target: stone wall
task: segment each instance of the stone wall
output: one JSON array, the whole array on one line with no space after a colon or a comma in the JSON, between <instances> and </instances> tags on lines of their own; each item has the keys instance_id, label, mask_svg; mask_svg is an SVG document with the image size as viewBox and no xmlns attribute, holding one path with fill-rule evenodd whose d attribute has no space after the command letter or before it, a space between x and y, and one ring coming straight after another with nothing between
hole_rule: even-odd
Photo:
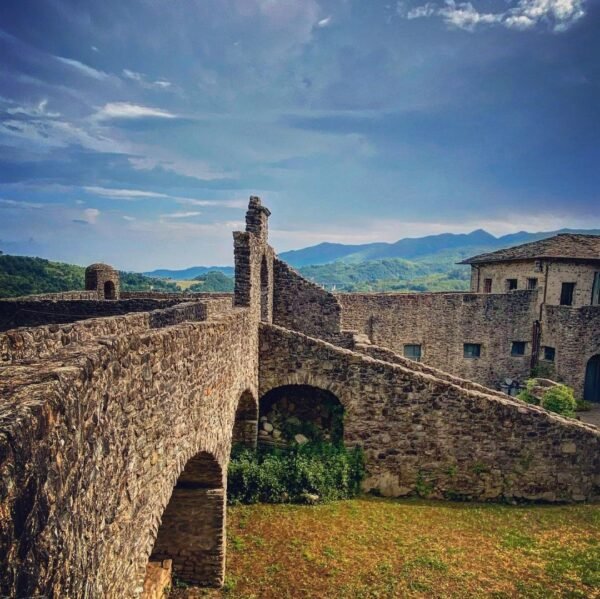
<instances>
[{"instance_id":1,"label":"stone wall","mask_svg":"<svg viewBox=\"0 0 600 599\"><path fill-rule=\"evenodd\" d=\"M73 290L75 291L34 294L26 296L20 296L0 299L0 303L5 302L45 300L96 300L101 299L96 291Z\"/></svg>"},{"instance_id":2,"label":"stone wall","mask_svg":"<svg viewBox=\"0 0 600 599\"><path fill-rule=\"evenodd\" d=\"M202 322L190 322L159 329L121 332L116 324L117 334L64 347L45 360L0 366L0 495L3 504L0 519L0 594L18 597L40 594L57 597L133 597L141 594L146 567L162 516L178 477L190 459L202 452L211 455L224 473L227 469L236 406L244 390L256 395L258 346L256 323L247 309L238 309ZM221 522L210 530L210 543L219 556L213 560L212 584L223 580L223 547ZM183 571L175 558L174 572Z\"/></svg>"},{"instance_id":3,"label":"stone wall","mask_svg":"<svg viewBox=\"0 0 600 599\"><path fill-rule=\"evenodd\" d=\"M136 299L129 299L113 301L95 300L50 300L38 299L8 300L0 302L0 332L19 327L30 327L50 324L67 323L91 318L154 310L182 303L182 298L174 299L154 299L141 297Z\"/></svg>"},{"instance_id":4,"label":"stone wall","mask_svg":"<svg viewBox=\"0 0 600 599\"><path fill-rule=\"evenodd\" d=\"M230 309L229 305L223 306L220 301L190 302L149 312L136 313L115 317L94 318L61 325L55 324L37 327L13 329L0 334L0 361L7 362L51 357L63 347L110 335L139 333L154 328L160 328L188 321L198 321L205 320Z\"/></svg>"},{"instance_id":5,"label":"stone wall","mask_svg":"<svg viewBox=\"0 0 600 599\"><path fill-rule=\"evenodd\" d=\"M560 305L562 282L571 282L575 283L573 302L573 307L589 306L591 302L592 290L595 272L600 271L600 258L597 262L576 260L546 259L542 260L525 260L473 265L471 276L471 291L483 293L484 289L484 282L486 278L492 279L492 293L504 293L508 292L507 279L517 279L519 290L527 289L527 278L537 278L540 291L538 298L539 303L545 302L550 305Z\"/></svg>"},{"instance_id":6,"label":"stone wall","mask_svg":"<svg viewBox=\"0 0 600 599\"><path fill-rule=\"evenodd\" d=\"M556 349L554 362L539 361L548 371L548 375L573 387L575 392L575 397L583 398L583 387L588 360L593 356L600 353L600 306L590 306L579 308L575 308L564 306L548 306L544 306L541 347L548 346ZM543 350L539 356L544 357Z\"/></svg>"},{"instance_id":7,"label":"stone wall","mask_svg":"<svg viewBox=\"0 0 600 599\"><path fill-rule=\"evenodd\" d=\"M299 331L309 335L332 340L338 338L341 328L341 307L335 296L313 283L305 279L284 262L275 258L274 265L274 275L273 322L283 327Z\"/></svg>"},{"instance_id":8,"label":"stone wall","mask_svg":"<svg viewBox=\"0 0 600 599\"><path fill-rule=\"evenodd\" d=\"M418 493L433 497L491 500L581 501L600 499L600 430L517 401L461 388L453 384L396 364L389 364L274 325L260 325L260 397L273 389L285 385L310 385L333 392L345 408L344 439L348 446L363 446L367 460L366 489L375 489L386 495L398 496Z\"/></svg>"},{"instance_id":9,"label":"stone wall","mask_svg":"<svg viewBox=\"0 0 600 599\"><path fill-rule=\"evenodd\" d=\"M506 378L524 380L530 375L533 323L538 317L535 291L517 291L506 294L436 293L410 294L340 294L335 296L342 306L342 326L367 335L372 343L388 348L403 355L405 344L420 344L423 363L465 379L469 379L495 389ZM464 343L481 344L481 356L477 358L464 358ZM527 343L524 356L511 356L512 341L523 341Z\"/></svg>"}]
</instances>

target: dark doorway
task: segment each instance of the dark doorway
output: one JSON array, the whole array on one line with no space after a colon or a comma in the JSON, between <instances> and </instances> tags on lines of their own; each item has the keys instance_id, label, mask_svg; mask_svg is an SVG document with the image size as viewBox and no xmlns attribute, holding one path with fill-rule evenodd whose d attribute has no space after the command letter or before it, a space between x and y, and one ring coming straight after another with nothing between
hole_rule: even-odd
<instances>
[{"instance_id":1,"label":"dark doorway","mask_svg":"<svg viewBox=\"0 0 600 599\"><path fill-rule=\"evenodd\" d=\"M151 557L151 561L162 561L168 559L173 560L173 574L183 582L204 586L219 586L223 584L224 564L225 491L221 467L212 454L201 452L189 460L178 479L170 500L164 511Z\"/></svg>"},{"instance_id":2,"label":"dark doorway","mask_svg":"<svg viewBox=\"0 0 600 599\"><path fill-rule=\"evenodd\" d=\"M116 299L116 290L114 282L110 281L106 281L104 284L104 298L108 300L112 300Z\"/></svg>"},{"instance_id":3,"label":"dark doorway","mask_svg":"<svg viewBox=\"0 0 600 599\"><path fill-rule=\"evenodd\" d=\"M587 364L584 389L584 400L592 402L600 402L600 353L591 357Z\"/></svg>"}]
</instances>

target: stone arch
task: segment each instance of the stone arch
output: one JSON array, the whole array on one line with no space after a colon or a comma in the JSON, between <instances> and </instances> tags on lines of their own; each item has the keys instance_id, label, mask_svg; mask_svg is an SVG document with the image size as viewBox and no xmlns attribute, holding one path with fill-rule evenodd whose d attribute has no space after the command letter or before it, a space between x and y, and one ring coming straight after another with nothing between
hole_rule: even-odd
<instances>
[{"instance_id":1,"label":"stone arch","mask_svg":"<svg viewBox=\"0 0 600 599\"><path fill-rule=\"evenodd\" d=\"M116 290L114 282L110 280L109 280L104 283L104 299L108 300L112 300L116 299Z\"/></svg>"},{"instance_id":2,"label":"stone arch","mask_svg":"<svg viewBox=\"0 0 600 599\"><path fill-rule=\"evenodd\" d=\"M596 354L589 359L586 366L584 389L584 400L592 402L600 402L600 354Z\"/></svg>"},{"instance_id":3,"label":"stone arch","mask_svg":"<svg viewBox=\"0 0 600 599\"><path fill-rule=\"evenodd\" d=\"M240 444L249 447L256 447L258 428L258 413L259 409L257 400L250 390L245 390L241 395L236 410L232 436L232 445Z\"/></svg>"},{"instance_id":4,"label":"stone arch","mask_svg":"<svg viewBox=\"0 0 600 599\"><path fill-rule=\"evenodd\" d=\"M164 511L150 560L155 561L172 560L173 573L178 579L191 584L217 587L223 585L225 561L225 502L226 498L223 471L215 456L205 451L200 451L188 461L178 478L169 502Z\"/></svg>"},{"instance_id":5,"label":"stone arch","mask_svg":"<svg viewBox=\"0 0 600 599\"><path fill-rule=\"evenodd\" d=\"M302 435L307 440L340 443L344 438L344 429L343 422L344 406L338 397L330 391L313 385L299 384L277 386L271 389L261 397L259 410L261 425L258 442L265 444L285 444L285 440L292 441L296 433Z\"/></svg>"}]
</instances>

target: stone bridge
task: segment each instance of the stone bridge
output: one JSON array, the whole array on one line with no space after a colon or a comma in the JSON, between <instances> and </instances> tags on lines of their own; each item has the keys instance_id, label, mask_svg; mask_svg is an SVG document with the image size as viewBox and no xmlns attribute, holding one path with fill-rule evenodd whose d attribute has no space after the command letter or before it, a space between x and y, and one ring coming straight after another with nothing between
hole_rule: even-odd
<instances>
[{"instance_id":1,"label":"stone bridge","mask_svg":"<svg viewBox=\"0 0 600 599\"><path fill-rule=\"evenodd\" d=\"M226 475L232 442L256 443L259 399L271 390L290 385L307 385L332 392L345 408L344 443L365 447L368 476L364 487L392 497L420 493L434 497L510 500L579 501L600 498L600 430L520 403L499 393L407 360L341 329L341 308L337 299L301 277L277 259L267 243L268 210L251 197L245 232L235 234L236 289L233 297L119 298L119 286L103 286L81 299L37 298L44 308L37 310L34 297L22 311L23 302L3 302L0 314L9 314L11 328L0 336L0 593L13 597L141 597L148 561L171 559L178 578L201 585L219 586L224 576ZM106 288L116 299L99 299ZM48 324L40 325L41 313Z\"/></svg>"}]
</instances>

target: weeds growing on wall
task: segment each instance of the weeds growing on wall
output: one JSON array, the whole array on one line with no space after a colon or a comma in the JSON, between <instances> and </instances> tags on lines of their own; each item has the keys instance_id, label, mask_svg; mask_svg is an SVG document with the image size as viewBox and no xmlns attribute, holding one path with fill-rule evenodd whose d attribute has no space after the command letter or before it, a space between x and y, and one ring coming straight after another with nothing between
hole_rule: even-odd
<instances>
[{"instance_id":1,"label":"weeds growing on wall","mask_svg":"<svg viewBox=\"0 0 600 599\"><path fill-rule=\"evenodd\" d=\"M364 477L364 455L360 448L349 450L340 444L318 443L309 443L301 446L297 445L287 449L268 448L262 447L255 450L238 447L234 448L228 470L228 500L230 504L245 503L314 503L354 497L359 493L361 483Z\"/></svg>"}]
</instances>

